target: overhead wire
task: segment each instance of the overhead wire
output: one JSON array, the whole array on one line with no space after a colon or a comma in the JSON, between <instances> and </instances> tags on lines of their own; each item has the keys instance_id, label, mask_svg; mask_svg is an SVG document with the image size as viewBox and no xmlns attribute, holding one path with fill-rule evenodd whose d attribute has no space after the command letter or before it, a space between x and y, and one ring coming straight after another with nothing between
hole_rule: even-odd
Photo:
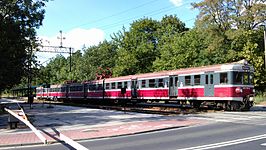
<instances>
[{"instance_id":1,"label":"overhead wire","mask_svg":"<svg viewBox=\"0 0 266 150\"><path fill-rule=\"evenodd\" d=\"M130 11L137 9L152 3L160 0L151 0L151 1L138 5L135 7L121 11L117 13L104 17L101 18L96 20L85 23L80 25L74 26L70 29L72 29L72 28L84 26L89 24L93 24L104 20L112 17L117 16Z\"/></svg>"},{"instance_id":2,"label":"overhead wire","mask_svg":"<svg viewBox=\"0 0 266 150\"><path fill-rule=\"evenodd\" d=\"M187 2L179 6L170 6L151 11L137 17L133 17L125 19L120 20L114 23L100 26L98 28L104 29L106 30L111 29L115 27L124 25L124 24L129 22L127 21L134 20L139 19L139 18L147 16L154 16L163 13L171 11L175 9L191 3L191 1L189 2ZM112 17L122 15L122 14L139 8L155 2L159 0L153 0L148 2L147 2L132 8L125 10L122 11L105 17L98 19L97 20L88 22L80 25L74 26L71 29L78 27L84 26L90 24L95 24L95 23L103 21ZM191 22L191 19L190 20Z\"/></svg>"},{"instance_id":3,"label":"overhead wire","mask_svg":"<svg viewBox=\"0 0 266 150\"><path fill-rule=\"evenodd\" d=\"M148 12L142 15L136 16L138 17L133 17L121 20L111 24L107 25L99 26L99 28L104 29L106 30L111 29L115 27L120 26L126 23L131 20L135 20L140 18L143 17L148 16L146 17L151 16L153 16L161 14L167 12L171 11L179 7L190 4L191 3L187 2L180 6L176 6L166 7L151 11L152 12ZM193 19L189 19L190 22Z\"/></svg>"}]
</instances>

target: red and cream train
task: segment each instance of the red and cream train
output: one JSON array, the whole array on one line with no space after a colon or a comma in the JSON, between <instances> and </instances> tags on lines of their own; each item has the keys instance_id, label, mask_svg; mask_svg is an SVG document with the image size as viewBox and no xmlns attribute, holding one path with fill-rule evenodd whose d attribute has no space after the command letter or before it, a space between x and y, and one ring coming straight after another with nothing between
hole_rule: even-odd
<instances>
[{"instance_id":1,"label":"red and cream train","mask_svg":"<svg viewBox=\"0 0 266 150\"><path fill-rule=\"evenodd\" d=\"M237 110L248 109L253 105L254 89L253 80L254 68L244 60L243 61L231 63L207 66L174 70L125 76L119 77L109 78L101 80L96 80L84 83L75 83L55 85L51 85L50 88L37 87L37 98L42 99L42 98L51 99L61 99L63 100L68 99L72 100L79 99L104 101L107 102L126 102L131 101L135 103L139 102L156 101L175 102L184 104L188 102L194 107L198 107L202 104L210 104L222 107L227 110Z\"/></svg>"}]
</instances>

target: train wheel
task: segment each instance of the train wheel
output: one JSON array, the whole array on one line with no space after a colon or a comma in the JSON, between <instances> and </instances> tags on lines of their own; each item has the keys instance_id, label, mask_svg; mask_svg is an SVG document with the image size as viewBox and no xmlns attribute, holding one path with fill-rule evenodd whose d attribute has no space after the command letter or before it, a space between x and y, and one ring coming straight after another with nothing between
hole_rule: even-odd
<instances>
[{"instance_id":1,"label":"train wheel","mask_svg":"<svg viewBox=\"0 0 266 150\"><path fill-rule=\"evenodd\" d=\"M239 102L237 102L233 101L232 103L231 101L230 108L231 111L236 111L240 110L241 107Z\"/></svg>"},{"instance_id":2,"label":"train wheel","mask_svg":"<svg viewBox=\"0 0 266 150\"><path fill-rule=\"evenodd\" d=\"M199 108L201 104L201 101L190 101L190 105L194 108Z\"/></svg>"},{"instance_id":3,"label":"train wheel","mask_svg":"<svg viewBox=\"0 0 266 150\"><path fill-rule=\"evenodd\" d=\"M251 110L250 109L253 105L253 101L251 101L250 102L249 97L245 97L243 100L243 105L242 110L249 111L247 110Z\"/></svg>"},{"instance_id":4,"label":"train wheel","mask_svg":"<svg viewBox=\"0 0 266 150\"><path fill-rule=\"evenodd\" d=\"M117 100L116 98L113 102L115 103L113 104L118 104L119 102L118 98Z\"/></svg>"}]
</instances>

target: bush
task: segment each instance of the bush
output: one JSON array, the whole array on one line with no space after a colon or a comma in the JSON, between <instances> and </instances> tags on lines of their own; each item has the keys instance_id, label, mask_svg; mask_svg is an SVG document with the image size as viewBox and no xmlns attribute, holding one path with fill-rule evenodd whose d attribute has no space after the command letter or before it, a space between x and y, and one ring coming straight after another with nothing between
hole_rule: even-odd
<instances>
[{"instance_id":1,"label":"bush","mask_svg":"<svg viewBox=\"0 0 266 150\"><path fill-rule=\"evenodd\" d=\"M266 92L258 92L258 94L257 92L254 100L255 104L258 104L262 102L266 101Z\"/></svg>"}]
</instances>

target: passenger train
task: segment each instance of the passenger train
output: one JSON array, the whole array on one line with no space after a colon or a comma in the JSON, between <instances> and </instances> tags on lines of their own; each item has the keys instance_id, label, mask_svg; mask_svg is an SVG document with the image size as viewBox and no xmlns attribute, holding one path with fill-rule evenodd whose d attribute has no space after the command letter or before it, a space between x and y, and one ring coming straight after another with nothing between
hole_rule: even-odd
<instances>
[{"instance_id":1,"label":"passenger train","mask_svg":"<svg viewBox=\"0 0 266 150\"><path fill-rule=\"evenodd\" d=\"M95 100L107 102L123 103L128 102L134 102L132 103L163 101L166 103L189 104L193 107L199 107L203 105L210 104L228 110L248 110L253 104L253 98L255 92L253 82L254 70L253 66L249 64L244 60L241 61L230 63L198 67L174 70L140 74L117 77L91 81L82 83L75 83L52 85L48 88L38 87L36 95L38 99L69 100L83 99L88 100Z\"/></svg>"}]
</instances>

